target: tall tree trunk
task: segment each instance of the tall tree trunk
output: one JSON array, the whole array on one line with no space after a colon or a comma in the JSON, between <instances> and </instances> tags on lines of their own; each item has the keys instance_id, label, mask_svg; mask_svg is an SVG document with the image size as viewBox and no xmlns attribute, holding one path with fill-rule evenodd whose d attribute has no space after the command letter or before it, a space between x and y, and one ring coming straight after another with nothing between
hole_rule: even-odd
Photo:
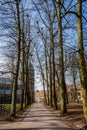
<instances>
[{"instance_id":1,"label":"tall tree trunk","mask_svg":"<svg viewBox=\"0 0 87 130\"><path fill-rule=\"evenodd\" d=\"M76 84L76 80L75 76L76 78L75 73L75 68L71 68L74 70L72 70L73 76L73 81L74 89L74 93L75 101L78 102L79 102L78 100L77 89ZM72 67L73 67L73 66L72 65Z\"/></svg>"},{"instance_id":2,"label":"tall tree trunk","mask_svg":"<svg viewBox=\"0 0 87 130\"><path fill-rule=\"evenodd\" d=\"M44 96L44 100L45 98L44 102L47 106L47 102L46 93L44 80L44 75L42 73L42 80L43 84Z\"/></svg>"},{"instance_id":3,"label":"tall tree trunk","mask_svg":"<svg viewBox=\"0 0 87 130\"><path fill-rule=\"evenodd\" d=\"M26 71L25 82L26 82L25 91L25 106L28 106L30 101L29 100L31 99L28 99L30 95L29 94L29 66L28 62L29 58L29 49L28 51L29 47L27 45L26 52L26 65L25 63L26 69L25 67Z\"/></svg>"},{"instance_id":4,"label":"tall tree trunk","mask_svg":"<svg viewBox=\"0 0 87 130\"><path fill-rule=\"evenodd\" d=\"M21 89L22 93L21 91L21 98L20 109L22 112L23 108L24 99L24 95L25 81L25 47L24 43L25 45L24 40L24 32L23 34L22 38L23 36L22 43L22 91Z\"/></svg>"},{"instance_id":5,"label":"tall tree trunk","mask_svg":"<svg viewBox=\"0 0 87 130\"><path fill-rule=\"evenodd\" d=\"M51 62L52 60L51 64L52 78L52 105L54 109L57 109L57 101L55 87L55 62L54 49L54 42L53 35L52 24L49 25L51 25L50 28L50 44L51 48L50 46L51 52Z\"/></svg>"},{"instance_id":6,"label":"tall tree trunk","mask_svg":"<svg viewBox=\"0 0 87 130\"><path fill-rule=\"evenodd\" d=\"M29 63L30 49L31 38L30 31L30 20L28 16L27 17L27 26L28 40L30 42L26 43L26 49L25 56L26 54L25 63L25 68L26 66L25 70L25 74L26 72L25 77L25 83L26 81L25 85L26 83L25 88L25 107L29 105L30 103L31 105L31 98L30 94L30 90L29 86L30 88L29 83Z\"/></svg>"},{"instance_id":7,"label":"tall tree trunk","mask_svg":"<svg viewBox=\"0 0 87 130\"><path fill-rule=\"evenodd\" d=\"M17 19L18 23L17 22L18 26L18 44L17 42L18 53L16 63L16 67L15 74L16 72L13 85L12 95L12 99L11 108L10 116L13 116L14 117L16 113L16 106L17 94L17 90L18 76L19 72L20 58L20 48L21 38L21 34L20 23L20 19L19 6L19 1L17 1L16 4L17 15Z\"/></svg>"},{"instance_id":8,"label":"tall tree trunk","mask_svg":"<svg viewBox=\"0 0 87 130\"><path fill-rule=\"evenodd\" d=\"M47 104L49 107L49 88L48 75L48 69L47 60L47 56L46 58L47 54L45 57L46 59L45 63L46 61L46 72L47 84Z\"/></svg>"},{"instance_id":9,"label":"tall tree trunk","mask_svg":"<svg viewBox=\"0 0 87 130\"><path fill-rule=\"evenodd\" d=\"M27 77L26 79L27 76L25 74L25 84L24 97L24 106L26 109L27 103L27 90L26 85L27 87L27 80L26 82Z\"/></svg>"},{"instance_id":10,"label":"tall tree trunk","mask_svg":"<svg viewBox=\"0 0 87 130\"><path fill-rule=\"evenodd\" d=\"M26 59L25 63L26 61L25 65L26 69L25 67L25 84L24 97L24 103L25 107L28 106L28 100L31 100L29 99L28 98L28 93L29 91L28 92L29 88L28 79L29 81L28 76L28 70L29 72L27 61L27 53L26 55ZM30 95L29 94L29 96L30 96Z\"/></svg>"},{"instance_id":11,"label":"tall tree trunk","mask_svg":"<svg viewBox=\"0 0 87 130\"><path fill-rule=\"evenodd\" d=\"M59 57L60 71L60 82L61 96L61 113L63 114L67 113L66 99L66 87L65 83L64 70L63 56L63 46L62 33L62 26L61 13L61 4L58 4L58 8L57 12L58 18L58 30L59 44L60 49L59 50ZM58 3L61 3L61 0L58 0Z\"/></svg>"},{"instance_id":12,"label":"tall tree trunk","mask_svg":"<svg viewBox=\"0 0 87 130\"><path fill-rule=\"evenodd\" d=\"M45 41L44 45L45 55L45 59L46 71L46 79L47 91L47 105L49 105L49 89L48 76L48 69L47 56L47 50L46 39L44 39Z\"/></svg>"},{"instance_id":13,"label":"tall tree trunk","mask_svg":"<svg viewBox=\"0 0 87 130\"><path fill-rule=\"evenodd\" d=\"M84 50L83 39L82 24L82 4L81 0L77 0L78 4L78 46L79 60L79 68L80 76L81 86L82 96L83 110L84 116L87 122L87 77L86 62L84 56Z\"/></svg>"},{"instance_id":14,"label":"tall tree trunk","mask_svg":"<svg viewBox=\"0 0 87 130\"><path fill-rule=\"evenodd\" d=\"M27 64L26 68L27 66L26 74L27 72L26 79L26 84L27 96L26 94L27 98L27 106L28 106L30 102L31 105L31 98L28 97L30 97L29 86L30 88L29 83L29 66L28 62L29 58L29 54L27 54ZM30 101L29 102L29 100L30 100Z\"/></svg>"},{"instance_id":15,"label":"tall tree trunk","mask_svg":"<svg viewBox=\"0 0 87 130\"><path fill-rule=\"evenodd\" d=\"M51 46L50 48L50 52L49 61L50 73L50 105L52 108L52 76L51 63Z\"/></svg>"}]
</instances>

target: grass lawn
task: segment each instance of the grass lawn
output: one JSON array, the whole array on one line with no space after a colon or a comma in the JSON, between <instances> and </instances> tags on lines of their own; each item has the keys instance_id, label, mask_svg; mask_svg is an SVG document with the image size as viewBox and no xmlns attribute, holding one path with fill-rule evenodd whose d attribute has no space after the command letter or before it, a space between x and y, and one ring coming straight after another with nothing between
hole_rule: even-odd
<instances>
[{"instance_id":1,"label":"grass lawn","mask_svg":"<svg viewBox=\"0 0 87 130\"><path fill-rule=\"evenodd\" d=\"M3 104L5 109L11 109L11 104ZM16 104L17 110L20 109L20 104Z\"/></svg>"}]
</instances>

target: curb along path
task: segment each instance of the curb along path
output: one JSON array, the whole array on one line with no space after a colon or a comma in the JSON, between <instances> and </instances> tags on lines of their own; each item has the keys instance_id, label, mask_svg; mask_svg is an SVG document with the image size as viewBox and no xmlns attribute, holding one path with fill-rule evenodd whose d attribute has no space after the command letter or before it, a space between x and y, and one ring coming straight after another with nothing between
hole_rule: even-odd
<instances>
[{"instance_id":1,"label":"curb along path","mask_svg":"<svg viewBox=\"0 0 87 130\"><path fill-rule=\"evenodd\" d=\"M44 107L43 103L34 103L31 108L30 111L28 108L26 114L18 120L14 122L10 123L12 122L9 122L5 124L0 124L0 129L3 130L36 130L34 129L41 130L45 130L43 129L48 130L73 130L67 126L64 122L60 121L60 118L56 116L50 111Z\"/></svg>"}]
</instances>

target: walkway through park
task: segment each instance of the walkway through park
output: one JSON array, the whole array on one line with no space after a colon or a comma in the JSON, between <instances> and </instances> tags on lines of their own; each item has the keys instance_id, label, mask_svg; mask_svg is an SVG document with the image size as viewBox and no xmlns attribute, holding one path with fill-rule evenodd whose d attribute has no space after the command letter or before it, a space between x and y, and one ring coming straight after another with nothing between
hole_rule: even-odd
<instances>
[{"instance_id":1,"label":"walkway through park","mask_svg":"<svg viewBox=\"0 0 87 130\"><path fill-rule=\"evenodd\" d=\"M26 113L20 118L17 121L13 122L9 122L4 124L0 124L0 129L3 130L73 130L67 126L64 122L60 121L60 118L59 117L55 115L50 111L44 107L43 103L34 103L31 108L32 109L27 109Z\"/></svg>"}]
</instances>

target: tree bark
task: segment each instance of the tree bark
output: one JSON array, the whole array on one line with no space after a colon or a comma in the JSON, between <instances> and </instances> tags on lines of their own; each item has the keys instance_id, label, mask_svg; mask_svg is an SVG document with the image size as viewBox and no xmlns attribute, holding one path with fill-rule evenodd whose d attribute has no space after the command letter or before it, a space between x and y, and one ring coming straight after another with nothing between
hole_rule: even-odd
<instances>
[{"instance_id":1,"label":"tree bark","mask_svg":"<svg viewBox=\"0 0 87 130\"><path fill-rule=\"evenodd\" d=\"M54 49L54 43L53 34L52 25L50 21L50 31L49 29L50 35L50 47L51 51L50 49L51 53L51 70L52 74L51 72L52 76L52 105L54 109L57 109L57 101L55 87L55 62Z\"/></svg>"},{"instance_id":2,"label":"tree bark","mask_svg":"<svg viewBox=\"0 0 87 130\"><path fill-rule=\"evenodd\" d=\"M62 5L58 4L58 8L57 12L58 18L58 30L59 44L60 49L59 50L59 57L60 71L60 82L61 96L61 113L63 114L67 113L66 99L66 87L65 83L64 70L63 56L63 46L62 33L62 25L61 12L61 6ZM61 0L58 0L58 3L61 3Z\"/></svg>"},{"instance_id":3,"label":"tree bark","mask_svg":"<svg viewBox=\"0 0 87 130\"><path fill-rule=\"evenodd\" d=\"M10 116L13 116L14 117L16 113L16 105L17 95L17 91L18 77L19 72L20 58L20 48L21 38L21 34L20 23L20 19L19 6L19 1L17 1L16 4L17 15L17 19L18 23L17 22L18 26L18 44L17 42L18 53L16 63L16 71L15 69L16 73L14 80L12 94L12 98L11 109Z\"/></svg>"},{"instance_id":4,"label":"tree bark","mask_svg":"<svg viewBox=\"0 0 87 130\"><path fill-rule=\"evenodd\" d=\"M25 81L25 45L24 40L25 42L24 37L24 33L22 32L23 33L22 38L22 91L21 89L22 93L21 91L21 98L20 109L22 112L23 108L24 99L24 95Z\"/></svg>"},{"instance_id":5,"label":"tree bark","mask_svg":"<svg viewBox=\"0 0 87 130\"><path fill-rule=\"evenodd\" d=\"M51 63L51 49L50 47L50 52L49 61L50 73L50 105L52 108L52 76Z\"/></svg>"},{"instance_id":6,"label":"tree bark","mask_svg":"<svg viewBox=\"0 0 87 130\"><path fill-rule=\"evenodd\" d=\"M84 50L83 39L82 24L82 4L81 0L77 0L78 4L78 46L79 60L79 68L80 76L81 86L82 96L83 110L84 116L87 122L87 77L86 62L84 56Z\"/></svg>"}]
</instances>

